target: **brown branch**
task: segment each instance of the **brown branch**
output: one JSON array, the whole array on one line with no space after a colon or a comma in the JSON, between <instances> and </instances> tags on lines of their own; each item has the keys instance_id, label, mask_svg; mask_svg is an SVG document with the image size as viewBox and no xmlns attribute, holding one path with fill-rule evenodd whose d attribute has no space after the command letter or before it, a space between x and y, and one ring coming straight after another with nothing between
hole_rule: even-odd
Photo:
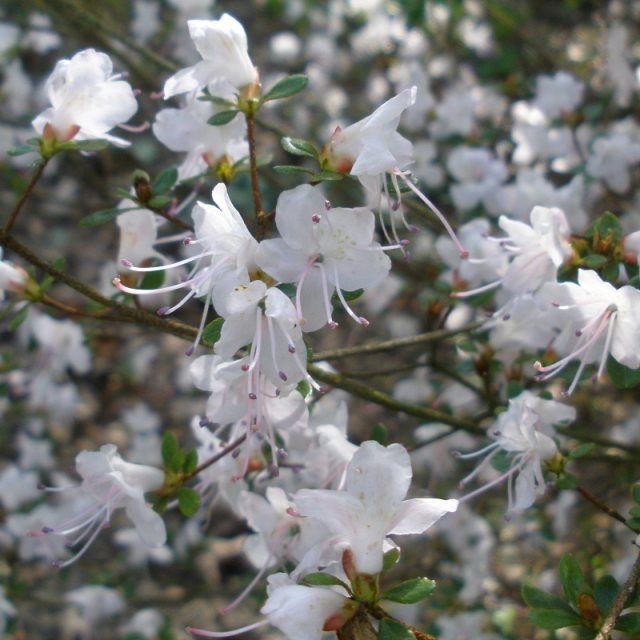
<instances>
[{"instance_id":1,"label":"brown branch","mask_svg":"<svg viewBox=\"0 0 640 640\"><path fill-rule=\"evenodd\" d=\"M389 409L418 417L433 422L440 422L461 430L478 435L486 435L486 431L478 426L476 422L465 418L461 418L424 406L414 405L399 401L385 393L374 389L358 381L349 379L339 373L332 373L311 364L307 366L309 374L315 379L328 385L348 391L354 395Z\"/></svg>"},{"instance_id":2,"label":"brown branch","mask_svg":"<svg viewBox=\"0 0 640 640\"><path fill-rule=\"evenodd\" d=\"M616 510L610 507L594 496L582 486L577 486L576 491L598 509L619 522L623 524L632 531L636 533L640 533L640 530L630 526L626 518Z\"/></svg>"},{"instance_id":3,"label":"brown branch","mask_svg":"<svg viewBox=\"0 0 640 640\"><path fill-rule=\"evenodd\" d=\"M49 159L47 158L42 158L39 162L37 171L33 175L22 196L12 211L4 227L3 231L6 235L10 233L16 221L19 214L43 173L48 163Z\"/></svg>"},{"instance_id":4,"label":"brown branch","mask_svg":"<svg viewBox=\"0 0 640 640\"><path fill-rule=\"evenodd\" d=\"M483 326L484 322L475 322L458 329L448 330L438 330L409 337L384 341L352 347L325 351L313 354L312 359L313 362L325 360L335 360L357 355L369 355L408 346L422 345L452 337L459 334L473 331Z\"/></svg>"},{"instance_id":5,"label":"brown branch","mask_svg":"<svg viewBox=\"0 0 640 640\"><path fill-rule=\"evenodd\" d=\"M634 591L640 579L640 553L635 561L629 576L627 580L620 590L598 633L593 640L610 640L612 632L621 614Z\"/></svg>"},{"instance_id":6,"label":"brown branch","mask_svg":"<svg viewBox=\"0 0 640 640\"><path fill-rule=\"evenodd\" d=\"M249 150L250 172L255 212L257 222L256 239L259 241L265 238L267 218L262 206L261 197L258 174L256 138L256 126L254 113L245 113L245 117L247 126L247 135Z\"/></svg>"},{"instance_id":7,"label":"brown branch","mask_svg":"<svg viewBox=\"0 0 640 640\"><path fill-rule=\"evenodd\" d=\"M14 252L39 269L65 284L87 298L103 306L118 312L120 316L128 321L154 328L166 333L191 341L195 339L197 332L195 328L183 323L162 318L148 311L127 306L102 295L97 291L71 275L61 271L51 264L41 258L27 247L3 230L0 233L0 245Z\"/></svg>"},{"instance_id":8,"label":"brown branch","mask_svg":"<svg viewBox=\"0 0 640 640\"><path fill-rule=\"evenodd\" d=\"M243 443L247 438L247 434L245 433L226 446L219 452L207 460L200 464L190 473L185 475L182 482L186 482L226 456Z\"/></svg>"}]
</instances>

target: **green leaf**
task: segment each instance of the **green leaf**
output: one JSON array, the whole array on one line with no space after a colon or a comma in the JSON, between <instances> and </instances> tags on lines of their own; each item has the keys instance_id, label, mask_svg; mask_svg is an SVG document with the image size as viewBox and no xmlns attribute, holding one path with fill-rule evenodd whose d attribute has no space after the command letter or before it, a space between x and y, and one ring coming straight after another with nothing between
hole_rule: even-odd
<instances>
[{"instance_id":1,"label":"green leaf","mask_svg":"<svg viewBox=\"0 0 640 640\"><path fill-rule=\"evenodd\" d=\"M570 554L566 554L561 558L559 569L561 582L566 596L573 605L578 606L578 598L581 593L589 593L590 590L587 585L582 571L576 560Z\"/></svg>"},{"instance_id":2,"label":"green leaf","mask_svg":"<svg viewBox=\"0 0 640 640\"><path fill-rule=\"evenodd\" d=\"M349 302L356 300L362 296L364 292L364 289L358 289L353 291L349 291L341 290L341 292L345 300ZM336 303L340 301L338 300L336 295Z\"/></svg>"},{"instance_id":3,"label":"green leaf","mask_svg":"<svg viewBox=\"0 0 640 640\"><path fill-rule=\"evenodd\" d=\"M523 599L529 608L534 609L556 609L572 613L574 613L570 606L562 599L555 595L539 589L531 585L524 584L521 591Z\"/></svg>"},{"instance_id":4,"label":"green leaf","mask_svg":"<svg viewBox=\"0 0 640 640\"><path fill-rule=\"evenodd\" d=\"M71 141L57 145L57 150L75 150L89 152L99 151L108 147L109 145L108 141L100 139L88 140Z\"/></svg>"},{"instance_id":5,"label":"green leaf","mask_svg":"<svg viewBox=\"0 0 640 640\"><path fill-rule=\"evenodd\" d=\"M236 109L232 109L230 110L222 111L209 118L207 122L209 125L216 126L222 126L227 124L231 122L236 116L240 112Z\"/></svg>"},{"instance_id":6,"label":"green leaf","mask_svg":"<svg viewBox=\"0 0 640 640\"><path fill-rule=\"evenodd\" d=\"M172 167L161 172L155 179L152 184L152 191L153 195L159 195L171 189L176 182L178 177L178 173L177 169Z\"/></svg>"},{"instance_id":7,"label":"green leaf","mask_svg":"<svg viewBox=\"0 0 640 640\"><path fill-rule=\"evenodd\" d=\"M530 619L534 625L543 629L552 630L573 626L581 626L582 620L576 613L557 609L537 609L529 613Z\"/></svg>"},{"instance_id":8,"label":"green leaf","mask_svg":"<svg viewBox=\"0 0 640 640\"><path fill-rule=\"evenodd\" d=\"M285 295L291 299L295 298L297 290L296 285L288 283L284 283L280 284L275 287L282 291Z\"/></svg>"},{"instance_id":9,"label":"green leaf","mask_svg":"<svg viewBox=\"0 0 640 640\"><path fill-rule=\"evenodd\" d=\"M429 596L434 590L436 586L436 582L427 578L422 577L408 580L388 590L382 594L381 599L383 599L404 604L413 604L419 602Z\"/></svg>"},{"instance_id":10,"label":"green leaf","mask_svg":"<svg viewBox=\"0 0 640 640\"><path fill-rule=\"evenodd\" d=\"M595 585L595 601L602 616L606 616L613 605L620 588L618 583L614 577L610 575L605 575L598 580Z\"/></svg>"},{"instance_id":11,"label":"green leaf","mask_svg":"<svg viewBox=\"0 0 640 640\"><path fill-rule=\"evenodd\" d=\"M277 82L261 99L261 104L272 100L288 98L302 91L308 85L308 78L303 74L295 74L284 78Z\"/></svg>"},{"instance_id":12,"label":"green leaf","mask_svg":"<svg viewBox=\"0 0 640 640\"><path fill-rule=\"evenodd\" d=\"M607 362L607 371L615 387L619 389L629 389L637 386L640 382L640 369L631 369L619 363L610 355Z\"/></svg>"},{"instance_id":13,"label":"green leaf","mask_svg":"<svg viewBox=\"0 0 640 640\"><path fill-rule=\"evenodd\" d=\"M158 513L163 513L166 509L171 499L171 496L166 496L159 499L155 502L152 509Z\"/></svg>"},{"instance_id":14,"label":"green leaf","mask_svg":"<svg viewBox=\"0 0 640 640\"><path fill-rule=\"evenodd\" d=\"M369 440L373 440L386 447L389 443L389 437L388 430L384 424L379 421L371 430L369 436Z\"/></svg>"},{"instance_id":15,"label":"green leaf","mask_svg":"<svg viewBox=\"0 0 640 640\"><path fill-rule=\"evenodd\" d=\"M344 582L336 577L330 574L322 572L314 572L304 576L303 583L310 586L339 586L344 588L349 592L351 591Z\"/></svg>"},{"instance_id":16,"label":"green leaf","mask_svg":"<svg viewBox=\"0 0 640 640\"><path fill-rule=\"evenodd\" d=\"M507 398L512 399L520 395L524 390L524 386L521 382L513 381L513 380L508 382L507 389ZM474 345L475 350L477 350Z\"/></svg>"},{"instance_id":17,"label":"green leaf","mask_svg":"<svg viewBox=\"0 0 640 640\"><path fill-rule=\"evenodd\" d=\"M623 228L617 216L611 212L607 211L597 218L587 230L585 234L586 238L591 239L598 235L601 239L605 239L611 235L612 235L615 242L619 242L623 235Z\"/></svg>"},{"instance_id":18,"label":"green leaf","mask_svg":"<svg viewBox=\"0 0 640 640\"><path fill-rule=\"evenodd\" d=\"M166 468L172 471L179 472L182 467L179 444L176 435L172 432L166 432L163 437L161 447L162 458Z\"/></svg>"},{"instance_id":19,"label":"green leaf","mask_svg":"<svg viewBox=\"0 0 640 640\"><path fill-rule=\"evenodd\" d=\"M172 197L163 195L153 196L147 203L150 209L160 209L166 206L172 202Z\"/></svg>"},{"instance_id":20,"label":"green leaf","mask_svg":"<svg viewBox=\"0 0 640 640\"><path fill-rule=\"evenodd\" d=\"M178 492L178 506L181 513L186 517L193 516L198 511L201 502L200 495L195 489L188 487L181 487Z\"/></svg>"},{"instance_id":21,"label":"green leaf","mask_svg":"<svg viewBox=\"0 0 640 640\"><path fill-rule=\"evenodd\" d=\"M587 442L577 446L569 452L569 458L575 459L583 457L587 455L592 452L595 447L594 443Z\"/></svg>"},{"instance_id":22,"label":"green leaf","mask_svg":"<svg viewBox=\"0 0 640 640\"><path fill-rule=\"evenodd\" d=\"M310 384L306 380L302 380L297 384L296 389L300 394L303 398L307 398L312 392L312 388Z\"/></svg>"},{"instance_id":23,"label":"green leaf","mask_svg":"<svg viewBox=\"0 0 640 640\"><path fill-rule=\"evenodd\" d=\"M11 319L8 324L8 330L12 332L16 330L24 321L27 317L30 304L25 304Z\"/></svg>"},{"instance_id":24,"label":"green leaf","mask_svg":"<svg viewBox=\"0 0 640 640\"><path fill-rule=\"evenodd\" d=\"M39 149L37 145L29 144L29 140L25 143L12 148L7 151L7 155L13 157L17 157L29 153L35 152L39 152Z\"/></svg>"},{"instance_id":25,"label":"green leaf","mask_svg":"<svg viewBox=\"0 0 640 640\"><path fill-rule=\"evenodd\" d=\"M314 173L311 179L313 182L332 181L340 181L344 179L345 175L341 173L330 171L323 171L316 173Z\"/></svg>"},{"instance_id":26,"label":"green leaf","mask_svg":"<svg viewBox=\"0 0 640 640\"><path fill-rule=\"evenodd\" d=\"M569 473L565 473L556 479L555 484L558 489L565 490L575 489L579 483L577 477L574 475Z\"/></svg>"},{"instance_id":27,"label":"green leaf","mask_svg":"<svg viewBox=\"0 0 640 640\"><path fill-rule=\"evenodd\" d=\"M584 257L581 261L581 266L590 269L597 269L607 263L608 258L602 255L598 254L592 254Z\"/></svg>"},{"instance_id":28,"label":"green leaf","mask_svg":"<svg viewBox=\"0 0 640 640\"><path fill-rule=\"evenodd\" d=\"M640 633L640 613L635 612L621 615L615 626L615 629L629 633Z\"/></svg>"},{"instance_id":29,"label":"green leaf","mask_svg":"<svg viewBox=\"0 0 640 640\"><path fill-rule=\"evenodd\" d=\"M210 102L219 106L232 107L236 106L233 101L216 96L208 95L201 95L196 99L200 101Z\"/></svg>"},{"instance_id":30,"label":"green leaf","mask_svg":"<svg viewBox=\"0 0 640 640\"><path fill-rule=\"evenodd\" d=\"M186 456L183 463L182 469L183 473L188 474L192 473L196 469L198 462L198 455L197 450L193 449Z\"/></svg>"},{"instance_id":31,"label":"green leaf","mask_svg":"<svg viewBox=\"0 0 640 640\"><path fill-rule=\"evenodd\" d=\"M383 564L382 573L389 571L399 561L401 553L399 548L393 548L384 553L383 560Z\"/></svg>"},{"instance_id":32,"label":"green leaf","mask_svg":"<svg viewBox=\"0 0 640 640\"><path fill-rule=\"evenodd\" d=\"M145 275L140 283L140 289L151 290L160 288L164 284L165 276L164 271L155 271L145 274Z\"/></svg>"},{"instance_id":33,"label":"green leaf","mask_svg":"<svg viewBox=\"0 0 640 640\"><path fill-rule=\"evenodd\" d=\"M634 484L631 488L631 492L633 499L635 502L640 504L640 482Z\"/></svg>"},{"instance_id":34,"label":"green leaf","mask_svg":"<svg viewBox=\"0 0 640 640\"><path fill-rule=\"evenodd\" d=\"M294 165L276 165L272 168L278 173L286 175L301 174L314 175L314 170Z\"/></svg>"},{"instance_id":35,"label":"green leaf","mask_svg":"<svg viewBox=\"0 0 640 640\"><path fill-rule=\"evenodd\" d=\"M79 221L79 225L86 228L94 227L105 223L116 218L116 217L125 212L139 209L141 207L130 207L126 208L115 208L100 210L88 215Z\"/></svg>"},{"instance_id":36,"label":"green leaf","mask_svg":"<svg viewBox=\"0 0 640 640\"><path fill-rule=\"evenodd\" d=\"M224 319L220 317L207 324L202 333L201 342L206 346L213 346L220 338L222 327L224 323Z\"/></svg>"},{"instance_id":37,"label":"green leaf","mask_svg":"<svg viewBox=\"0 0 640 640\"><path fill-rule=\"evenodd\" d=\"M378 640L415 640L416 636L409 629L399 622L386 618L380 621L378 632Z\"/></svg>"},{"instance_id":38,"label":"green leaf","mask_svg":"<svg viewBox=\"0 0 640 640\"><path fill-rule=\"evenodd\" d=\"M311 143L301 138L283 137L281 140L281 144L284 150L294 155L310 157L314 159L318 157L319 153L318 149Z\"/></svg>"}]
</instances>

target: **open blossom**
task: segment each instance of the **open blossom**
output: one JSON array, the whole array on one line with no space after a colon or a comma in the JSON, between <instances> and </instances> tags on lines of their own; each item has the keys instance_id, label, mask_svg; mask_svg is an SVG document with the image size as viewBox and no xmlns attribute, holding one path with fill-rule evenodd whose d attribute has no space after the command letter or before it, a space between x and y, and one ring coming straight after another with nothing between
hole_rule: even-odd
<instances>
[{"instance_id":1,"label":"open blossom","mask_svg":"<svg viewBox=\"0 0 640 640\"><path fill-rule=\"evenodd\" d=\"M178 268L191 263L196 263L188 278L179 283L156 289L138 289L126 286L118 277L113 282L120 290L136 295L147 295L187 288L187 294L173 307L159 309L160 315L168 315L181 307L193 297L205 297L205 305L198 334L191 351L199 342L211 303L221 316L228 315L227 304L231 291L238 286L250 284L250 273L257 271L255 253L258 245L248 230L240 214L230 201L225 183L219 183L212 191L213 206L199 201L192 213L195 225L195 239L186 239L185 243L200 250L194 255L171 264L148 267L136 267L127 261L126 267L134 272L143 273Z\"/></svg>"},{"instance_id":2,"label":"open blossom","mask_svg":"<svg viewBox=\"0 0 640 640\"><path fill-rule=\"evenodd\" d=\"M550 208L537 206L530 213L531 225L503 216L499 218L499 226L509 235L503 239L495 239L503 250L510 258L510 262L502 277L489 284L468 291L455 293L455 297L466 297L501 287L509 301L502 310L508 314L510 303L518 297L538 291L544 283L555 281L559 267L572 256L572 250L569 242L570 228L562 210L555 207Z\"/></svg>"},{"instance_id":3,"label":"open blossom","mask_svg":"<svg viewBox=\"0 0 640 640\"><path fill-rule=\"evenodd\" d=\"M349 548L352 553L356 571L365 574L378 574L383 568L383 551L389 535L420 534L433 525L445 514L456 510L458 501L427 498L404 499L411 483L412 473L410 458L405 448L398 444L393 444L385 448L375 441L367 441L360 446L347 467L343 491L302 489L293 496L296 511L302 515L319 520L332 534L324 543L324 554L335 560L335 554Z\"/></svg>"},{"instance_id":4,"label":"open blossom","mask_svg":"<svg viewBox=\"0 0 640 640\"><path fill-rule=\"evenodd\" d=\"M233 16L224 13L219 20L188 20L189 35L202 58L202 60L195 65L179 71L164 83L164 98L197 90L216 83L223 83L225 92L231 89L240 89L257 81L259 76L248 54L247 37L243 27ZM214 91L216 96L220 92Z\"/></svg>"},{"instance_id":5,"label":"open blossom","mask_svg":"<svg viewBox=\"0 0 640 640\"><path fill-rule=\"evenodd\" d=\"M328 146L329 158L337 171L357 176L366 187L380 188L380 181L383 175L397 168L404 169L413 159L412 143L397 132L402 113L415 102L417 88L413 87L403 91L380 106L369 116L343 129L339 128L335 131Z\"/></svg>"},{"instance_id":6,"label":"open blossom","mask_svg":"<svg viewBox=\"0 0 640 640\"><path fill-rule=\"evenodd\" d=\"M536 80L536 92L534 104L544 112L548 118L552 119L565 114L570 114L582 103L585 89L585 85L565 71L560 71L552 75L540 75Z\"/></svg>"},{"instance_id":7,"label":"open blossom","mask_svg":"<svg viewBox=\"0 0 640 640\"><path fill-rule=\"evenodd\" d=\"M334 327L331 299L335 291L345 310L356 322L366 325L367 321L352 312L342 292L370 288L382 280L389 272L391 263L378 243L374 242L375 220L373 213L365 208L327 208L327 203L319 188L308 185L301 185L280 195L276 208L276 225L282 237L260 242L256 259L260 267L279 282L297 283L296 310L299 322L305 331L314 331L327 324Z\"/></svg>"},{"instance_id":8,"label":"open blossom","mask_svg":"<svg viewBox=\"0 0 640 640\"><path fill-rule=\"evenodd\" d=\"M492 156L488 149L459 146L452 151L447 160L447 168L457 182L451 186L450 193L456 207L463 210L474 208L481 205L491 214L501 213L500 186L508 179L508 170L503 161Z\"/></svg>"},{"instance_id":9,"label":"open blossom","mask_svg":"<svg viewBox=\"0 0 640 640\"><path fill-rule=\"evenodd\" d=\"M496 439L494 443L475 452L458 456L463 459L475 458L482 455L486 456L473 472L463 479L461 484L465 485L485 469L500 451L506 452L510 458L510 466L508 470L482 487L463 497L465 501L504 481L508 482L508 511L525 509L533 504L535 497L544 491L545 486L542 463L553 458L558 452L555 442L550 436L552 425L569 422L575 419L576 410L571 407L555 401L542 399L525 390L518 396L510 400L507 411L500 414L497 421L489 430L489 434Z\"/></svg>"},{"instance_id":10,"label":"open blossom","mask_svg":"<svg viewBox=\"0 0 640 640\"><path fill-rule=\"evenodd\" d=\"M108 55L91 49L87 49L76 54L69 60L60 60L46 83L46 90L52 106L46 109L34 119L33 126L39 134L46 135L50 131L58 141L98 139L104 139L118 146L128 146L130 142L108 134L111 129L129 120L137 112L137 103L131 86L118 75L113 75L113 65Z\"/></svg>"},{"instance_id":11,"label":"open blossom","mask_svg":"<svg viewBox=\"0 0 640 640\"><path fill-rule=\"evenodd\" d=\"M586 170L593 177L602 179L611 190L618 194L624 194L629 190L631 183L630 168L640 162L640 143L633 141L625 132L614 132L607 135L597 138L592 145L591 152L587 160Z\"/></svg>"},{"instance_id":12,"label":"open blossom","mask_svg":"<svg viewBox=\"0 0 640 640\"><path fill-rule=\"evenodd\" d=\"M235 636L270 624L279 629L288 640L320 640L325 636L324 631L332 631L340 628L345 621L356 612L343 589L332 587L316 587L296 584L289 576L283 573L277 573L268 577L268 598L261 611L265 619L235 630L218 632L188 627L187 630L192 636L210 638L219 638Z\"/></svg>"},{"instance_id":13,"label":"open blossom","mask_svg":"<svg viewBox=\"0 0 640 640\"><path fill-rule=\"evenodd\" d=\"M126 462L122 459L114 445L108 444L102 446L98 452L82 451L76 458L76 470L83 482L77 487L73 488L80 496L84 506L77 514L55 528L45 527L40 531L31 533L32 536L55 535L71 538L68 547L83 543L80 549L71 559L56 563L60 567L68 565L83 555L103 528L108 525L114 511L123 508L142 539L148 546L162 546L167 538L163 518L145 501L144 493L160 488L164 482L164 473L160 469ZM64 489L59 490L51 489L51 491L68 491Z\"/></svg>"},{"instance_id":14,"label":"open blossom","mask_svg":"<svg viewBox=\"0 0 640 640\"><path fill-rule=\"evenodd\" d=\"M207 121L221 108L214 106L211 102L199 100L200 94L193 92L187 98L185 105L179 109L164 109L158 112L152 130L157 139L171 150L177 152L187 152L186 156L178 170L178 180L185 180L202 174L209 167L215 168L224 158L232 164L248 155L248 145L245 138L246 126L244 119L237 117L227 124L220 126L210 126Z\"/></svg>"},{"instance_id":15,"label":"open blossom","mask_svg":"<svg viewBox=\"0 0 640 640\"><path fill-rule=\"evenodd\" d=\"M602 280L595 271L580 269L578 273L578 282L548 283L541 292L542 298L548 300L556 310L567 330L555 343L555 347L568 355L548 366L537 363L538 379L545 380L562 370L572 361L579 360L580 364L567 393L571 393L575 388L585 366L593 361L599 363L596 379L604 372L609 354L622 365L634 369L640 368L640 352L637 347L640 334L640 290L628 284L617 289L611 284Z\"/></svg>"}]
</instances>

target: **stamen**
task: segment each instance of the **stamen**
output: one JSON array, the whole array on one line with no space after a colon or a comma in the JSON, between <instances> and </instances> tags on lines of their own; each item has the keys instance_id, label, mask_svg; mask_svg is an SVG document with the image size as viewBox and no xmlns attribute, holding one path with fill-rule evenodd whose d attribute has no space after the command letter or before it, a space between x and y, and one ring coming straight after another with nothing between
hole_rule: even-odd
<instances>
[{"instance_id":1,"label":"stamen","mask_svg":"<svg viewBox=\"0 0 640 640\"><path fill-rule=\"evenodd\" d=\"M460 254L461 258L466 259L469 253L462 245L450 224L448 222L440 210L412 183L400 169L394 169L394 174L398 175L411 190L425 203L438 218L443 225Z\"/></svg>"},{"instance_id":2,"label":"stamen","mask_svg":"<svg viewBox=\"0 0 640 640\"><path fill-rule=\"evenodd\" d=\"M265 619L257 622L234 630L220 632L210 631L186 626L185 631L191 635L198 637L215 638L228 638L245 633L269 624L269 620Z\"/></svg>"}]
</instances>

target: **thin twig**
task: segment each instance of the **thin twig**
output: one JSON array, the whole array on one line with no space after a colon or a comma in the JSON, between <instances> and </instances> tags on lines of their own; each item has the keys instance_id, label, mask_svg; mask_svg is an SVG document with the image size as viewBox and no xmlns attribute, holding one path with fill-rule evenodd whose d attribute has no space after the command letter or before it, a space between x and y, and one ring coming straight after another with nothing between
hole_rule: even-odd
<instances>
[{"instance_id":1,"label":"thin twig","mask_svg":"<svg viewBox=\"0 0 640 640\"><path fill-rule=\"evenodd\" d=\"M226 456L243 443L247 439L247 434L245 433L226 446L219 452L199 465L190 473L185 475L182 482L186 482Z\"/></svg>"},{"instance_id":2,"label":"thin twig","mask_svg":"<svg viewBox=\"0 0 640 640\"><path fill-rule=\"evenodd\" d=\"M626 518L616 510L610 507L594 496L582 486L577 486L576 489L583 497L598 509L619 522L623 524L632 531L636 533L640 533L640 530L630 526Z\"/></svg>"},{"instance_id":3,"label":"thin twig","mask_svg":"<svg viewBox=\"0 0 640 640\"><path fill-rule=\"evenodd\" d=\"M465 418L461 418L424 406L414 405L399 401L385 393L374 389L358 381L349 379L339 373L332 373L311 364L308 367L308 371L313 378L328 385L348 391L354 395L390 409L418 417L433 422L440 422L464 431L478 435L486 435L485 430L478 426L476 422Z\"/></svg>"},{"instance_id":4,"label":"thin twig","mask_svg":"<svg viewBox=\"0 0 640 640\"><path fill-rule=\"evenodd\" d=\"M635 561L629 576L627 580L620 590L598 633L593 640L610 640L612 632L621 614L634 591L640 579L640 553Z\"/></svg>"},{"instance_id":5,"label":"thin twig","mask_svg":"<svg viewBox=\"0 0 640 640\"><path fill-rule=\"evenodd\" d=\"M396 349L402 347L420 345L438 341L455 336L459 334L473 331L483 326L484 322L475 322L458 329L448 330L439 330L404 338L395 339L352 347L324 351L313 354L311 360L314 362L325 360L335 360L357 355L368 355Z\"/></svg>"},{"instance_id":6,"label":"thin twig","mask_svg":"<svg viewBox=\"0 0 640 640\"><path fill-rule=\"evenodd\" d=\"M249 149L250 172L255 212L257 224L256 238L259 241L265 238L266 232L266 226L267 218L262 206L261 197L258 174L256 139L256 133L255 114L246 112L245 116L247 127L247 137Z\"/></svg>"},{"instance_id":7,"label":"thin twig","mask_svg":"<svg viewBox=\"0 0 640 640\"><path fill-rule=\"evenodd\" d=\"M71 275L61 271L51 264L41 258L27 247L3 230L0 234L0 245L13 251L34 266L47 273L89 299L99 304L116 311L123 317L139 324L152 327L169 334L191 341L195 339L197 329L189 325L179 322L162 318L153 313L124 305L102 295L97 291Z\"/></svg>"},{"instance_id":8,"label":"thin twig","mask_svg":"<svg viewBox=\"0 0 640 640\"><path fill-rule=\"evenodd\" d=\"M3 231L6 235L10 233L15 223L20 212L42 175L47 165L49 160L44 158L39 161L38 169L33 175L22 196L12 211L4 227Z\"/></svg>"}]
</instances>

